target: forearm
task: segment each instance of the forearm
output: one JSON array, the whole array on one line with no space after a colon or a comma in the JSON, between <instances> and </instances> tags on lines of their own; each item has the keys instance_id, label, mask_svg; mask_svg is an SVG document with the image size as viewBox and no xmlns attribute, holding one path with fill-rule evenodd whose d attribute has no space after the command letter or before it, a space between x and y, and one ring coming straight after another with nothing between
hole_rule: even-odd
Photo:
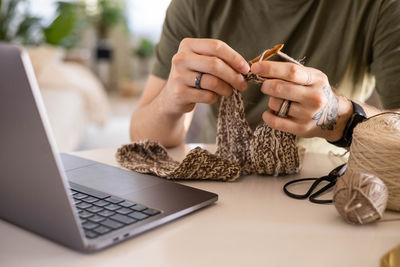
<instances>
[{"instance_id":1,"label":"forearm","mask_svg":"<svg viewBox=\"0 0 400 267\"><path fill-rule=\"evenodd\" d=\"M146 105L139 106L132 116L130 128L130 136L132 141L142 140L146 139L156 141L163 145L163 146L170 147L179 145L183 143L187 130L185 126L185 118L191 115L186 113L181 115L173 115L166 113L163 109L163 105L158 102L162 100L160 97L156 97L153 101Z\"/></svg>"},{"instance_id":2,"label":"forearm","mask_svg":"<svg viewBox=\"0 0 400 267\"><path fill-rule=\"evenodd\" d=\"M360 104L366 113L367 115L367 117L369 117L385 112L399 112L400 110L400 109L391 109L389 110L379 109L373 106L368 105L363 103L364 104Z\"/></svg>"}]
</instances>

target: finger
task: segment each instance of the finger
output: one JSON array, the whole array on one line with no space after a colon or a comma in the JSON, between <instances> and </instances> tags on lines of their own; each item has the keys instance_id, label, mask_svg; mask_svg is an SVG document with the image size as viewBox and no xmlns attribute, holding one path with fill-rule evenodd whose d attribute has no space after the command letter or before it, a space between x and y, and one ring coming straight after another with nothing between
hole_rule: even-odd
<instances>
[{"instance_id":1,"label":"finger","mask_svg":"<svg viewBox=\"0 0 400 267\"><path fill-rule=\"evenodd\" d=\"M193 51L195 53L208 56L218 57L224 61L229 65L235 70L240 73L245 74L249 72L250 68L246 60L237 52L224 42L219 40L211 39L189 38L185 38L181 43L180 49Z\"/></svg>"},{"instance_id":2,"label":"finger","mask_svg":"<svg viewBox=\"0 0 400 267\"><path fill-rule=\"evenodd\" d=\"M310 112L307 112L301 104L292 101L289 108L288 115L290 117L292 117L302 119L308 118L310 116L306 115ZM268 102L268 106L270 109L276 113L278 113L283 103L284 99L277 98L273 97L270 97Z\"/></svg>"},{"instance_id":3,"label":"finger","mask_svg":"<svg viewBox=\"0 0 400 267\"><path fill-rule=\"evenodd\" d=\"M302 85L311 85L313 82L313 77L316 73L315 69L302 66L291 63L286 62L266 61L258 62L252 65L251 70L253 73L261 76L267 78L271 78L280 79L295 83Z\"/></svg>"},{"instance_id":4,"label":"finger","mask_svg":"<svg viewBox=\"0 0 400 267\"><path fill-rule=\"evenodd\" d=\"M261 90L264 94L270 95L270 96L282 99L286 99L297 102L301 103L305 102L306 103L313 101L308 97L314 91L302 85L294 84L294 83L281 80L277 79L269 79L264 81Z\"/></svg>"},{"instance_id":5,"label":"finger","mask_svg":"<svg viewBox=\"0 0 400 267\"><path fill-rule=\"evenodd\" d=\"M201 71L199 72L208 73L221 79L235 88L244 91L247 87L247 83L242 75L238 73L234 70L222 60L216 57L212 57L206 56L191 53L185 55L181 60L180 65L179 63L180 68L186 68L196 72ZM176 64L177 59L175 59Z\"/></svg>"},{"instance_id":6,"label":"finger","mask_svg":"<svg viewBox=\"0 0 400 267\"><path fill-rule=\"evenodd\" d=\"M271 127L271 128L290 133L296 134L302 131L302 127L304 127L296 121L296 119L289 117L284 118L276 116L272 110L268 110L263 113L262 117L263 121Z\"/></svg>"},{"instance_id":7,"label":"finger","mask_svg":"<svg viewBox=\"0 0 400 267\"><path fill-rule=\"evenodd\" d=\"M217 77L210 74L205 73L201 76L200 83L200 88L204 90L209 90L214 92L218 94L219 95L228 97L232 95L233 91L232 87L229 84L222 80ZM195 82L197 75L198 77L198 72L188 71L188 73L185 77L185 81L186 85L194 88L195 86Z\"/></svg>"},{"instance_id":8,"label":"finger","mask_svg":"<svg viewBox=\"0 0 400 267\"><path fill-rule=\"evenodd\" d=\"M218 99L218 95L214 92L207 90L201 90L194 88L192 88L188 87L185 92L184 98L183 100L188 103L200 103L211 104L215 103Z\"/></svg>"}]
</instances>

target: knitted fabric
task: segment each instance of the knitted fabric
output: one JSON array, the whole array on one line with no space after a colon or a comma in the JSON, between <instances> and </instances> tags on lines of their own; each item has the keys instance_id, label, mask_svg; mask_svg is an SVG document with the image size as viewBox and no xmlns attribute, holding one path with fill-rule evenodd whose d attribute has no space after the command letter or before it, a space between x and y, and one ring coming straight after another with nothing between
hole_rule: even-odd
<instances>
[{"instance_id":1,"label":"knitted fabric","mask_svg":"<svg viewBox=\"0 0 400 267\"><path fill-rule=\"evenodd\" d=\"M116 154L116 158L120 165L136 172L153 174L168 179L206 179L226 181L234 181L242 174L278 175L298 173L300 163L298 150L295 139L295 135L273 129L263 122L253 132L245 118L244 106L242 96L235 88L231 97L222 97L219 110L217 130L217 149L215 155L201 148L197 147L189 152L181 163L170 158L167 151L163 146L156 142L145 140L125 145L119 148ZM256 75L250 75L244 78L250 81L256 81Z\"/></svg>"}]
</instances>

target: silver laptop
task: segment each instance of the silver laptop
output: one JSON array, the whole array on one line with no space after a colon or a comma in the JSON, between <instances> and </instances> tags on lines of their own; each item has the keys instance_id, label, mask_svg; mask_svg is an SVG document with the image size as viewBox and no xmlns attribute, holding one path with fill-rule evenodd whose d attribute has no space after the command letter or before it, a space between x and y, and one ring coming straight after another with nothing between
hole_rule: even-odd
<instances>
[{"instance_id":1,"label":"silver laptop","mask_svg":"<svg viewBox=\"0 0 400 267\"><path fill-rule=\"evenodd\" d=\"M15 46L0 43L0 197L0 218L59 243L79 251L95 251L120 242L206 206L217 201L218 196L213 193L193 188L152 176L136 173L67 154L57 153L38 87L28 55Z\"/></svg>"}]
</instances>

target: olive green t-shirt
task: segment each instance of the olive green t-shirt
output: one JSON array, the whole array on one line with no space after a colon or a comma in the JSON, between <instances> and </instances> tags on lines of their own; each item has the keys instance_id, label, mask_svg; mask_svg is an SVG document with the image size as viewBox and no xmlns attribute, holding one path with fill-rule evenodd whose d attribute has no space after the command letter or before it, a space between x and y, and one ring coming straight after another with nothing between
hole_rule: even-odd
<instances>
[{"instance_id":1,"label":"olive green t-shirt","mask_svg":"<svg viewBox=\"0 0 400 267\"><path fill-rule=\"evenodd\" d=\"M186 37L197 38L213 38L222 40L248 60L252 59L268 48L280 43L286 44L283 51L294 58L302 59L306 66L318 69L327 75L331 85L344 95L354 100L365 101L375 87L384 108L400 108L400 1L396 0L226 0L172 0L167 11L161 38L156 48L156 62L152 73L160 78L167 79L170 71L171 59L176 52L182 39ZM249 88L243 93L246 116L252 129L262 121L261 115L267 108L267 96L261 93L258 86L249 84ZM204 129L203 142L215 142L216 124L218 109L218 103L211 105ZM272 60L281 60L275 56Z\"/></svg>"}]
</instances>

